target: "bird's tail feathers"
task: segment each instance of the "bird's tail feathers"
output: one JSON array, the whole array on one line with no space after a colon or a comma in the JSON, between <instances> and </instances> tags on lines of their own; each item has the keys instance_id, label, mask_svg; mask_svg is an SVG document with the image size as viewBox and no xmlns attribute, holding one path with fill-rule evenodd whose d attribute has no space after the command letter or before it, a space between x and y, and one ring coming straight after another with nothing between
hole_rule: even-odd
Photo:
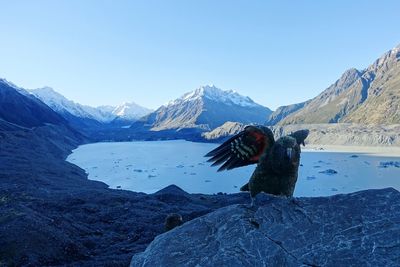
<instances>
[{"instance_id":1,"label":"bird's tail feathers","mask_svg":"<svg viewBox=\"0 0 400 267\"><path fill-rule=\"evenodd\" d=\"M241 187L240 190L241 191L249 191L249 184L247 183Z\"/></svg>"}]
</instances>

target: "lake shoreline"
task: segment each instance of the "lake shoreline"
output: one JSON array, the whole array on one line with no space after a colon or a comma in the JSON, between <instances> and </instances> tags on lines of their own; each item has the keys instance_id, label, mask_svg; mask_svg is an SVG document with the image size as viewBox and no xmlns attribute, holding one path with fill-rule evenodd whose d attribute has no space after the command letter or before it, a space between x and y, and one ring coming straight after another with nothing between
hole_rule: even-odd
<instances>
[{"instance_id":1,"label":"lake shoreline","mask_svg":"<svg viewBox=\"0 0 400 267\"><path fill-rule=\"evenodd\" d=\"M317 144L307 144L304 146L302 146L302 151L307 152L316 152L314 151L323 152L331 152L354 153L360 153L372 155L400 157L400 146L392 145L382 146L374 146L352 145L339 145ZM80 146L85 145L101 144L114 143L124 143L147 142L165 142L178 141L194 143L199 144L205 144L218 145L224 143L222 142L198 141L187 140L183 139L166 139L164 140L142 140L120 141L115 141L109 140L105 141L93 142L81 144ZM75 148L72 152L76 150Z\"/></svg>"},{"instance_id":2,"label":"lake shoreline","mask_svg":"<svg viewBox=\"0 0 400 267\"><path fill-rule=\"evenodd\" d=\"M153 193L171 184L175 184L190 193L215 194L219 192L230 193L237 193L242 185L246 183L254 170L254 165L242 167L226 172L217 172L216 168L211 167L204 155L219 144L193 142L183 140L163 141L109 142L86 144L74 150L67 160L85 170L88 174L88 179L103 182L113 189L121 189L149 194ZM296 186L295 197L327 196L340 193L349 193L360 190L375 189L390 187L400 189L400 181L392 178L400 175L400 148L394 147L327 146L315 145L306 145L303 150L298 182Z\"/></svg>"}]
</instances>

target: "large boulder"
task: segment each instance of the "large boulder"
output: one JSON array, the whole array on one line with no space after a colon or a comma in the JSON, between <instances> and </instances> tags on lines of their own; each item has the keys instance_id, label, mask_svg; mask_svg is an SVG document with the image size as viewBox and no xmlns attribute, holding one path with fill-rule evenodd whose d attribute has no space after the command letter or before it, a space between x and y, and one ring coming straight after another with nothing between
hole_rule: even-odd
<instances>
[{"instance_id":1,"label":"large boulder","mask_svg":"<svg viewBox=\"0 0 400 267\"><path fill-rule=\"evenodd\" d=\"M133 256L130 266L324 266L400 266L400 193L393 188L377 190L370 190L327 197L289 199L261 194L257 199L258 205L253 208L243 204L231 205L193 220L157 237L144 251Z\"/></svg>"}]
</instances>

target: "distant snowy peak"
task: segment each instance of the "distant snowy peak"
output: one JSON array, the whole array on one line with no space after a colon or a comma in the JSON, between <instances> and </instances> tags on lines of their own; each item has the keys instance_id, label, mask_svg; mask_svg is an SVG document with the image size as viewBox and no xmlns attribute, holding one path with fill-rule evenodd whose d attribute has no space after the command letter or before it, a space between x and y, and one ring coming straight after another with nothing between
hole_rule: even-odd
<instances>
[{"instance_id":1,"label":"distant snowy peak","mask_svg":"<svg viewBox=\"0 0 400 267\"><path fill-rule=\"evenodd\" d=\"M148 109L137 104L133 102L127 103L127 102L115 108L112 112L114 115L124 119L133 120L134 120L138 119L152 112L152 110Z\"/></svg>"},{"instance_id":2,"label":"distant snowy peak","mask_svg":"<svg viewBox=\"0 0 400 267\"><path fill-rule=\"evenodd\" d=\"M230 105L238 105L244 107L256 107L261 106L254 102L251 98L244 96L240 95L240 94L233 90L229 90L225 91L216 87L213 85L211 86L203 86L195 90L185 94L181 97L168 103L167 106L170 106L182 103L188 101L193 101L206 98L213 101L217 102L221 102Z\"/></svg>"},{"instance_id":3,"label":"distant snowy peak","mask_svg":"<svg viewBox=\"0 0 400 267\"><path fill-rule=\"evenodd\" d=\"M203 86L180 97L162 106L145 118L143 118L145 127L149 127L154 131L173 129L194 129L202 131L208 131L220 126L228 121L233 121L245 124L249 124L254 123L259 124L263 124L268 116L271 114L271 110L263 106L256 103L248 97L243 96L232 90L226 91L219 89L214 86Z\"/></svg>"},{"instance_id":4,"label":"distant snowy peak","mask_svg":"<svg viewBox=\"0 0 400 267\"><path fill-rule=\"evenodd\" d=\"M27 91L39 99L50 107L57 112L62 113L67 112L77 117L91 119L96 120L100 122L109 122L116 117L110 112L104 109L100 108L96 108L80 104L70 100L65 97L49 87L44 87L42 88L27 90Z\"/></svg>"}]
</instances>

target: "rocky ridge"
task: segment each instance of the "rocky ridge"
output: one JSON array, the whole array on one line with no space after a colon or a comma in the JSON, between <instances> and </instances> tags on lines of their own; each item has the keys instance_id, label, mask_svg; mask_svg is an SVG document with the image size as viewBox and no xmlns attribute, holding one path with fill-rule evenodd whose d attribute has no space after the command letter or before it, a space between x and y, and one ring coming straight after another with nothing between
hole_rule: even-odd
<instances>
[{"instance_id":1,"label":"rocky ridge","mask_svg":"<svg viewBox=\"0 0 400 267\"><path fill-rule=\"evenodd\" d=\"M333 84L316 97L305 102L288 106L278 108L267 120L268 125L278 124L282 125L301 124L342 123L342 122L364 124L400 124L400 45L387 52L379 58L372 64L364 70L349 69Z\"/></svg>"},{"instance_id":2,"label":"rocky ridge","mask_svg":"<svg viewBox=\"0 0 400 267\"><path fill-rule=\"evenodd\" d=\"M221 141L240 132L241 131L247 126L243 124L238 122L227 122L222 125L209 132L203 133L202 132L202 137L208 141L212 142L216 142Z\"/></svg>"},{"instance_id":3,"label":"rocky ridge","mask_svg":"<svg viewBox=\"0 0 400 267\"><path fill-rule=\"evenodd\" d=\"M368 190L345 195L338 195L327 197L290 199L262 194L257 197L258 207L251 208L247 205L234 205L223 208L191 221L157 237L144 252L134 255L130 267L143 266L333 266L396 266L400 264L400 236L396 233L400 232L400 193L392 188L379 190Z\"/></svg>"}]
</instances>

